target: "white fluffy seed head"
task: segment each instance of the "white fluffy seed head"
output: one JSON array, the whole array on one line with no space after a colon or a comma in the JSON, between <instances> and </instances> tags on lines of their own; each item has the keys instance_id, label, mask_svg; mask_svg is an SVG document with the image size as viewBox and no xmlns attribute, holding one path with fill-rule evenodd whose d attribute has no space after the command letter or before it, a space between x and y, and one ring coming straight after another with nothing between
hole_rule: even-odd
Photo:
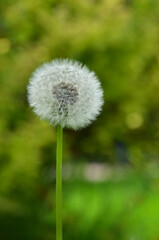
<instances>
[{"instance_id":1,"label":"white fluffy seed head","mask_svg":"<svg viewBox=\"0 0 159 240\"><path fill-rule=\"evenodd\" d=\"M55 126L59 124L63 127L75 129L79 129L85 127L91 123L99 114L101 110L103 103L103 92L99 81L94 72L90 72L87 67L83 66L79 62L66 59L58 59L52 61L48 63L45 63L34 71L30 80L28 87L28 100L31 107L33 107L33 111L42 119L47 119L51 124Z\"/></svg>"}]
</instances>

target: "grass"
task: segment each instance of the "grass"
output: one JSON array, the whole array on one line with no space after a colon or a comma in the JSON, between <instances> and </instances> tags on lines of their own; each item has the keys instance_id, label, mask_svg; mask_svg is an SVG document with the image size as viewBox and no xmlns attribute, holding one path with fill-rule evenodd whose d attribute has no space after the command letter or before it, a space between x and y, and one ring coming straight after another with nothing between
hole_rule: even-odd
<instances>
[{"instance_id":1,"label":"grass","mask_svg":"<svg viewBox=\"0 0 159 240\"><path fill-rule=\"evenodd\" d=\"M100 178L93 180L93 176L89 181L86 175L77 174L64 180L63 185L63 235L65 240L117 240L159 240L159 181L158 168L156 168L137 171L130 169L131 168L125 169L124 168L113 170L109 177L99 181ZM27 213L18 216L17 214L5 212L0 214L0 239L11 240L44 240L55 240L55 183L54 185L53 191L48 192L45 197L45 199L38 199L28 205L29 212L33 215ZM73 173L77 172L73 167ZM6 230L10 228L10 232ZM92 170L92 176L94 173ZM54 201L52 204L52 198Z\"/></svg>"}]
</instances>

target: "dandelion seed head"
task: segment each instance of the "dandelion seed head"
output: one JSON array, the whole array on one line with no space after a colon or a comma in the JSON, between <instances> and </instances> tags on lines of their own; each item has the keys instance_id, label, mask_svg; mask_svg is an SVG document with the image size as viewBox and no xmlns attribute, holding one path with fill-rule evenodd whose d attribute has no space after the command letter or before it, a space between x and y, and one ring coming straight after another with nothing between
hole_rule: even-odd
<instances>
[{"instance_id":1,"label":"dandelion seed head","mask_svg":"<svg viewBox=\"0 0 159 240\"><path fill-rule=\"evenodd\" d=\"M103 103L103 92L99 81L94 72L89 71L87 67L76 61L65 59L57 59L59 60L54 60L48 63L45 63L34 71L30 79L28 87L28 99L29 103L33 110L41 119L45 119L49 120L50 124L55 126L59 124L63 127L77 129L85 127L91 123L99 114L101 110Z\"/></svg>"}]
</instances>

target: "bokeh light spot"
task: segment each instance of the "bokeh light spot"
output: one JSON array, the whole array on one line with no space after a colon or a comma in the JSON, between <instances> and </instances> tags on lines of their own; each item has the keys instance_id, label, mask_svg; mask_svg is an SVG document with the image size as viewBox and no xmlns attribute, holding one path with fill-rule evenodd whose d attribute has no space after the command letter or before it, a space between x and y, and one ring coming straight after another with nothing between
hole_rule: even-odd
<instances>
[{"instance_id":1,"label":"bokeh light spot","mask_svg":"<svg viewBox=\"0 0 159 240\"><path fill-rule=\"evenodd\" d=\"M126 122L127 126L131 129L136 129L142 126L143 122L143 118L141 114L137 113L131 113L127 115L126 118Z\"/></svg>"},{"instance_id":2,"label":"bokeh light spot","mask_svg":"<svg viewBox=\"0 0 159 240\"><path fill-rule=\"evenodd\" d=\"M3 38L1 38L0 41L0 54L4 54L8 52L9 51L11 47L11 43L9 39Z\"/></svg>"}]
</instances>

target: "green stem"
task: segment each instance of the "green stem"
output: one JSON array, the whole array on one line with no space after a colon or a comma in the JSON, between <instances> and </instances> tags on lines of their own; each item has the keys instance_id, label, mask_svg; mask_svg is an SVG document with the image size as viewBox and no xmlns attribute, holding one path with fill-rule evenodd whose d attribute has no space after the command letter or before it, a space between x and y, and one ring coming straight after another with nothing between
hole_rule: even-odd
<instances>
[{"instance_id":1,"label":"green stem","mask_svg":"<svg viewBox=\"0 0 159 240\"><path fill-rule=\"evenodd\" d=\"M56 162L56 240L62 240L62 145L63 133L63 129L59 124L57 127L57 145Z\"/></svg>"}]
</instances>

